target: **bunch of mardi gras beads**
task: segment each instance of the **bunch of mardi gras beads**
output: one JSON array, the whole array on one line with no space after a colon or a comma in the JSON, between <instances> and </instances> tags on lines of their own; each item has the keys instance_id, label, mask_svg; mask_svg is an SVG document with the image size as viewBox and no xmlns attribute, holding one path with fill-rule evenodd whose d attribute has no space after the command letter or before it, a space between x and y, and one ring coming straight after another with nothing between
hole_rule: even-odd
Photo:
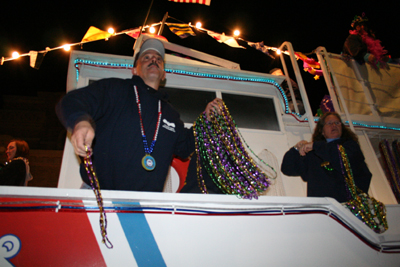
<instances>
[{"instance_id":1,"label":"bunch of mardi gras beads","mask_svg":"<svg viewBox=\"0 0 400 267\"><path fill-rule=\"evenodd\" d=\"M400 144L398 140L394 140L392 143L393 148L396 159L399 164L400 164Z\"/></svg>"},{"instance_id":2,"label":"bunch of mardi gras beads","mask_svg":"<svg viewBox=\"0 0 400 267\"><path fill-rule=\"evenodd\" d=\"M388 226L386 218L386 209L384 204L369 196L360 189L356 187L349 160L344 148L342 145L338 145L342 165L345 167L346 173L343 172L347 186L351 194L352 199L344 204L355 216L359 218L368 226L377 233L382 233L388 229Z\"/></svg>"},{"instance_id":3,"label":"bunch of mardi gras beads","mask_svg":"<svg viewBox=\"0 0 400 267\"><path fill-rule=\"evenodd\" d=\"M102 243L104 243L105 244L107 248L113 248L112 244L109 240L107 234L106 227L107 229L107 220L106 215L104 209L102 197L101 195L99 182L97 178L97 176L94 170L92 160L91 158L92 154L92 150L85 146L86 150L86 157L84 157L84 160L85 168L89 178L91 187L96 197L96 198L100 213L100 226L102 238Z\"/></svg>"},{"instance_id":4,"label":"bunch of mardi gras beads","mask_svg":"<svg viewBox=\"0 0 400 267\"><path fill-rule=\"evenodd\" d=\"M197 174L199 186L203 193L207 193L207 189L202 174L202 167L203 165L209 175L220 190L227 194L233 194L246 199L258 198L259 194L267 189L270 185L270 181L267 175L257 166L244 148L240 138L236 130L236 126L224 102L221 108L221 115L216 115L214 111L210 113L210 121L208 121L205 112L200 115L194 124L193 128L194 132L196 149L197 163Z\"/></svg>"},{"instance_id":5,"label":"bunch of mardi gras beads","mask_svg":"<svg viewBox=\"0 0 400 267\"><path fill-rule=\"evenodd\" d=\"M277 178L278 175L275 169L256 154L254 152L246 142L238 128L233 119L232 120L235 126L234 130L238 132L241 139L246 146L249 151L263 164L270 169L271 172L272 170L272 177L269 177L269 178L273 180ZM265 172L268 170L264 169L264 173ZM268 174L266 175L268 176Z\"/></svg>"},{"instance_id":6,"label":"bunch of mardi gras beads","mask_svg":"<svg viewBox=\"0 0 400 267\"><path fill-rule=\"evenodd\" d=\"M394 189L397 201L400 203L400 144L397 139L392 143L393 151L394 156L395 154L395 159L397 174L396 178L394 181Z\"/></svg>"},{"instance_id":7,"label":"bunch of mardi gras beads","mask_svg":"<svg viewBox=\"0 0 400 267\"><path fill-rule=\"evenodd\" d=\"M397 141L393 142L393 152L396 156L396 160L394 157L392 153L391 152L389 144L387 140L386 139L382 141L379 144L380 151L383 156L383 161L385 165L385 168L387 179L398 202L400 203L400 181L399 174L400 172L398 163L400 158L398 157L399 151L399 144Z\"/></svg>"}]
</instances>

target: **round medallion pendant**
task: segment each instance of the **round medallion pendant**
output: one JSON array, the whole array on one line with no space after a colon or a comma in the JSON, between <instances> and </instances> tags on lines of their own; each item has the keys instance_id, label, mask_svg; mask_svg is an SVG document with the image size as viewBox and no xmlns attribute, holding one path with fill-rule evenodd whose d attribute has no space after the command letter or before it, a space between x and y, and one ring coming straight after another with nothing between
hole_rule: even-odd
<instances>
[{"instance_id":1,"label":"round medallion pendant","mask_svg":"<svg viewBox=\"0 0 400 267\"><path fill-rule=\"evenodd\" d=\"M156 166L156 162L154 158L150 155L149 154L145 155L142 159L142 165L145 170L150 171L154 170Z\"/></svg>"}]
</instances>

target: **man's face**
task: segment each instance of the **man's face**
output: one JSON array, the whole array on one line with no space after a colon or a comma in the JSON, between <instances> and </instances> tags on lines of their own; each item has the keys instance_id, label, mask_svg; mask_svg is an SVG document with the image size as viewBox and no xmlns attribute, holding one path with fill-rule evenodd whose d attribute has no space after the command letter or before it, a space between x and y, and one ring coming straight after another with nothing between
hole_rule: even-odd
<instances>
[{"instance_id":1,"label":"man's face","mask_svg":"<svg viewBox=\"0 0 400 267\"><path fill-rule=\"evenodd\" d=\"M156 82L160 82L165 79L166 74L164 70L164 63L163 59L159 53L154 50L147 50L141 54L139 58L136 67L132 68L132 73L139 76L143 79L146 84Z\"/></svg>"}]
</instances>

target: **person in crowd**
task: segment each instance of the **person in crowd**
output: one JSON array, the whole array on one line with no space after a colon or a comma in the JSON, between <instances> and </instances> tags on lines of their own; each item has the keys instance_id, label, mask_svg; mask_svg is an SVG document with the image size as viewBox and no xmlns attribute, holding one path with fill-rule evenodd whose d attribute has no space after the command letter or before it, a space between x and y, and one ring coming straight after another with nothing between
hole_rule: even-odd
<instances>
[{"instance_id":1,"label":"person in crowd","mask_svg":"<svg viewBox=\"0 0 400 267\"><path fill-rule=\"evenodd\" d=\"M101 189L162 192L165 181L174 155L186 159L194 150L194 141L193 130L185 128L179 114L170 104L166 95L160 87L160 83L165 79L164 60L165 50L161 41L153 38L144 41L136 57L131 79L119 79L115 78L103 79L83 88L69 92L57 105L57 113L62 123L72 132L71 141L77 156L85 157L87 153L86 148L92 150L92 159ZM83 187L87 188L90 183L85 167L82 161L80 173L84 182ZM215 99L206 106L207 115L212 108L218 109L221 100Z\"/></svg>"},{"instance_id":2,"label":"person in crowd","mask_svg":"<svg viewBox=\"0 0 400 267\"><path fill-rule=\"evenodd\" d=\"M318 122L314 131L311 142L303 140L299 142L287 152L284 156L280 171L289 176L300 176L307 184L307 196L312 197L330 197L335 199L339 202L345 202L351 198L350 192L347 189L344 173L347 170L342 165L338 145L343 146L348 157L356 186L367 194L372 176L364 160L364 157L359 145L357 136L350 130L344 126L339 115L333 112L328 112L323 115Z\"/></svg>"},{"instance_id":3,"label":"person in crowd","mask_svg":"<svg viewBox=\"0 0 400 267\"><path fill-rule=\"evenodd\" d=\"M29 147L26 141L22 140L15 139L10 141L7 147L6 153L7 157L7 161L4 165L0 163L0 185L17 186L27 186L28 182L32 180L33 178L30 172L30 168L28 159L29 153Z\"/></svg>"},{"instance_id":4,"label":"person in crowd","mask_svg":"<svg viewBox=\"0 0 400 267\"><path fill-rule=\"evenodd\" d=\"M298 108L300 114L304 114L305 112L304 105L301 99L300 92L297 84L294 80L290 79L290 83L291 83L294 95ZM285 93L289 104L289 109L293 112L295 112L294 104L293 101L289 86L287 81L286 79L282 82L281 86ZM270 74L280 76L285 76L280 68L275 68L270 71Z\"/></svg>"},{"instance_id":5,"label":"person in crowd","mask_svg":"<svg viewBox=\"0 0 400 267\"><path fill-rule=\"evenodd\" d=\"M387 50L384 50L379 39L377 39L373 30L371 30L368 24L368 19L363 12L362 16L355 16L351 24L352 30L349 31L350 35L346 39L343 48L342 54L347 57L350 57L357 61L359 64L363 64L366 62L370 63L372 66L377 67L384 65L391 59L387 54Z\"/></svg>"}]
</instances>

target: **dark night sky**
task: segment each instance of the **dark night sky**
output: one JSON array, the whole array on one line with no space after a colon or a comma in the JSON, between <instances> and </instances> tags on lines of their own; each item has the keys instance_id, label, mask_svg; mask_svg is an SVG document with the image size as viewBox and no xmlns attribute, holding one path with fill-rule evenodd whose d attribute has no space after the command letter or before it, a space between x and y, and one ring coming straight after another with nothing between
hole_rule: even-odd
<instances>
[{"instance_id":1,"label":"dark night sky","mask_svg":"<svg viewBox=\"0 0 400 267\"><path fill-rule=\"evenodd\" d=\"M393 58L400 58L399 45L400 23L397 15L400 8L400 2L382 5L390 1L236 1L211 0L211 6L175 3L164 0L154 0L147 24L160 22L167 11L171 17L186 23L201 21L205 29L229 35L237 28L242 32L241 38L253 42L264 41L265 45L278 47L285 41L290 41L297 52L308 53L323 45L329 52L340 53L354 16L365 12L383 45ZM63 3L51 1L43 1L38 4L13 4L13 0L2 4L0 36L0 57L10 57L12 50L26 53L30 50L43 50L47 47L57 47L65 43L77 43L81 40L91 25L104 30L111 26L118 32L143 25L151 0L135 1L71 1ZM17 60L5 62L0 68L1 94L20 94L35 95L37 91L65 91L65 86L69 53L62 50L48 52L39 70L32 69L29 65L29 57L24 57ZM250 48L243 50L226 46L215 41L205 33L182 40L165 29L163 33L169 41L173 42L240 63L242 69L266 72L277 64L260 52ZM112 37L109 41L99 41L72 48L88 51L129 55L133 54L132 48L136 40L126 35ZM306 88L314 95L323 94L324 80L314 81L312 75L302 71ZM168 22L177 22L169 18Z\"/></svg>"}]
</instances>

